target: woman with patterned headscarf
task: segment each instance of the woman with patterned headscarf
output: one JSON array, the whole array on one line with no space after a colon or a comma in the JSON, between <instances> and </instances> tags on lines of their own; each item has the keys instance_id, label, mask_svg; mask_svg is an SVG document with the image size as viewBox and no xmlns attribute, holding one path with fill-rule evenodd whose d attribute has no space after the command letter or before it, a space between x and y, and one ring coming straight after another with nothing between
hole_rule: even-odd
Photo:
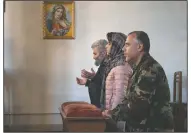
<instances>
[{"instance_id":1,"label":"woman with patterned headscarf","mask_svg":"<svg viewBox=\"0 0 191 133\"><path fill-rule=\"evenodd\" d=\"M128 86L130 76L132 75L132 70L130 66L126 61L125 63L125 58L122 50L125 44L125 43L127 36L122 33L116 32L111 32L107 34L107 38L109 43L106 46L107 54L107 58L105 61L107 67L106 67L102 84L102 90L101 97L102 109L106 111L103 111L103 115L107 114L110 110L114 109L117 105L121 103L124 97L125 91L126 86Z\"/></svg>"},{"instance_id":2,"label":"woman with patterned headscarf","mask_svg":"<svg viewBox=\"0 0 191 133\"><path fill-rule=\"evenodd\" d=\"M56 5L55 5L52 12L52 17L51 19L47 19L47 28L49 32L56 36L62 36L68 33L70 28L70 24L71 25L69 21L67 20L66 15L66 10L64 6L60 4Z\"/></svg>"}]
</instances>

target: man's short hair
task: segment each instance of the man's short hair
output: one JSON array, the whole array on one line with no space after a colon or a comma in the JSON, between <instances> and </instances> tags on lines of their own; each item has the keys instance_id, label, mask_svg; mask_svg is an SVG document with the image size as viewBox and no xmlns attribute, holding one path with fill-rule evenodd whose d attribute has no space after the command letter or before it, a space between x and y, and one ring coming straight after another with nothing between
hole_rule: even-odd
<instances>
[{"instance_id":1,"label":"man's short hair","mask_svg":"<svg viewBox=\"0 0 191 133\"><path fill-rule=\"evenodd\" d=\"M91 48L93 48L98 47L98 48L100 52L106 50L106 48L105 48L108 42L104 39L101 39L96 41L92 44Z\"/></svg>"},{"instance_id":2,"label":"man's short hair","mask_svg":"<svg viewBox=\"0 0 191 133\"><path fill-rule=\"evenodd\" d=\"M132 34L136 34L136 38L138 42L142 43L144 48L144 51L148 53L150 49L150 40L147 34L148 33L146 33L143 31L132 31L134 32L130 32L128 35L128 36Z\"/></svg>"}]
</instances>

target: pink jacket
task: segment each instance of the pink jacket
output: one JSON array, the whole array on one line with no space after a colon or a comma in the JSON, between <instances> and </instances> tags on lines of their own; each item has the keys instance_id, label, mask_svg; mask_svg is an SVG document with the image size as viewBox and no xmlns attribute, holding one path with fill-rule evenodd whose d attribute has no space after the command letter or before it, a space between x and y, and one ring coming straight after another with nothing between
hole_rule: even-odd
<instances>
[{"instance_id":1,"label":"pink jacket","mask_svg":"<svg viewBox=\"0 0 191 133\"><path fill-rule=\"evenodd\" d=\"M132 74L132 70L129 64L126 63L124 66L117 66L112 69L108 75L106 79L106 88L105 92L106 96L105 102L106 104L106 108L107 110L111 110L115 108L117 105L121 103L124 98L125 94L125 89L127 88L129 81L130 77Z\"/></svg>"}]
</instances>

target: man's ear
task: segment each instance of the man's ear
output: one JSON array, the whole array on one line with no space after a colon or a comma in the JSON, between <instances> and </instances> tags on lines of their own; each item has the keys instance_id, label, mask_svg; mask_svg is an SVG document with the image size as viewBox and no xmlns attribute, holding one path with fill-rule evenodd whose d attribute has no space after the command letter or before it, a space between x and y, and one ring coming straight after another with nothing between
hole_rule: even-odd
<instances>
[{"instance_id":1,"label":"man's ear","mask_svg":"<svg viewBox=\"0 0 191 133\"><path fill-rule=\"evenodd\" d=\"M143 51L144 47L143 44L139 44L138 47L138 51L141 51L139 52Z\"/></svg>"}]
</instances>

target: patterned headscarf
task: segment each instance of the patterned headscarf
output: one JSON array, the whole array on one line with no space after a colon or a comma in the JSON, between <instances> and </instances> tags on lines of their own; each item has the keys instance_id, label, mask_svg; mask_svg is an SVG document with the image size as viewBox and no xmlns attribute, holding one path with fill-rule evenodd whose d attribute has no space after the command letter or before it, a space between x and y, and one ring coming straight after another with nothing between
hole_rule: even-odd
<instances>
[{"instance_id":1,"label":"patterned headscarf","mask_svg":"<svg viewBox=\"0 0 191 133\"><path fill-rule=\"evenodd\" d=\"M125 61L125 58L123 50L122 50L125 44L125 43L127 36L125 34L118 32L109 32L107 35L108 42L112 44L111 50L108 57L107 56L108 60L107 65L108 66L106 72L106 76L107 76L109 72L112 68L120 65L124 65Z\"/></svg>"},{"instance_id":2,"label":"patterned headscarf","mask_svg":"<svg viewBox=\"0 0 191 133\"><path fill-rule=\"evenodd\" d=\"M124 65L125 63L125 58L123 50L122 50L125 44L125 43L127 36L125 34L118 32L111 32L107 33L107 38L110 44L111 43L112 45L110 53L104 61L106 65L106 67L103 80L102 82L102 86L101 101L102 105L105 105L105 83L107 75L108 75L112 68L116 67L117 66Z\"/></svg>"}]
</instances>

